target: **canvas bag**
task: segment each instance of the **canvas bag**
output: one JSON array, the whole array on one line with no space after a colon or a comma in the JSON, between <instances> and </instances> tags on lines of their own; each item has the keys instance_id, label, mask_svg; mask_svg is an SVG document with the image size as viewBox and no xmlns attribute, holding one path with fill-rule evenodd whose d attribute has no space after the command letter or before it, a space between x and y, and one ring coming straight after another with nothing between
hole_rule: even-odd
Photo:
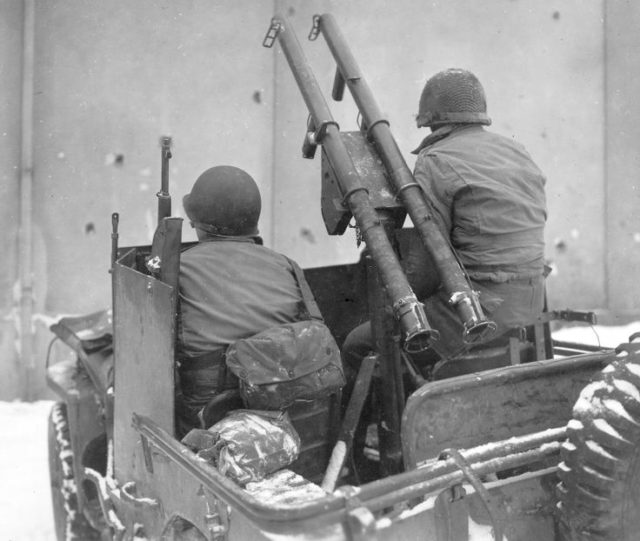
<instances>
[{"instance_id":1,"label":"canvas bag","mask_svg":"<svg viewBox=\"0 0 640 541\"><path fill-rule=\"evenodd\" d=\"M238 377L241 396L247 408L267 410L283 410L298 400L314 400L339 391L345 384L339 349L328 327L323 323L321 314L299 266L289 259L301 291L304 304L301 321L276 326L245 339L238 340L226 350L226 364L229 370Z\"/></svg>"}]
</instances>

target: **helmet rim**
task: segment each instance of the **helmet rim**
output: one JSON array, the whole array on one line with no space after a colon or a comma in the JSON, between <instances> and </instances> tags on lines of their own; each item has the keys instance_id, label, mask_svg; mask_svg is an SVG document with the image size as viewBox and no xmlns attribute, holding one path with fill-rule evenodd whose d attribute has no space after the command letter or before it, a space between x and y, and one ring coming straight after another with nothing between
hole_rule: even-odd
<instances>
[{"instance_id":1,"label":"helmet rim","mask_svg":"<svg viewBox=\"0 0 640 541\"><path fill-rule=\"evenodd\" d=\"M209 234L216 234L226 236L253 236L258 235L258 223L261 211L261 199L258 186L250 175L241 169L231 166L215 166L204 171L195 181L190 192L183 197L183 207L193 226Z\"/></svg>"},{"instance_id":2,"label":"helmet rim","mask_svg":"<svg viewBox=\"0 0 640 541\"><path fill-rule=\"evenodd\" d=\"M472 124L491 125L491 120L487 113L486 99L483 87L477 77L470 71L457 68L450 68L439 72L428 79L421 93L416 121L417 127L429 127L434 128L449 124Z\"/></svg>"}]
</instances>

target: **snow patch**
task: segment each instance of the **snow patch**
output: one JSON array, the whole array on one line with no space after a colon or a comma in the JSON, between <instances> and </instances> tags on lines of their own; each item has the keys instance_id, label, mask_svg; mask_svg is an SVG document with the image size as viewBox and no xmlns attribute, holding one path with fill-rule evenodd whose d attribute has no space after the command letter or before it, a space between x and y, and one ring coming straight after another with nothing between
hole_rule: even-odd
<instances>
[{"instance_id":1,"label":"snow patch","mask_svg":"<svg viewBox=\"0 0 640 541\"><path fill-rule=\"evenodd\" d=\"M580 431L584 429L584 425L579 421L575 419L572 419L568 422L567 427L572 430L579 431Z\"/></svg>"},{"instance_id":2,"label":"snow patch","mask_svg":"<svg viewBox=\"0 0 640 541\"><path fill-rule=\"evenodd\" d=\"M640 364L631 362L629 362L625 364L626 369L633 375L640 378Z\"/></svg>"},{"instance_id":3,"label":"snow patch","mask_svg":"<svg viewBox=\"0 0 640 541\"><path fill-rule=\"evenodd\" d=\"M0 425L1 429L0 460L0 478L2 482L2 490L0 494L1 523L2 539L17 541L49 541L55 539L48 466L47 424L49 414L53 405L53 401L40 401L31 403L16 401L14 402L0 402Z\"/></svg>"},{"instance_id":4,"label":"snow patch","mask_svg":"<svg viewBox=\"0 0 640 541\"><path fill-rule=\"evenodd\" d=\"M592 424L599 430L618 440L626 441L618 431L613 427L604 419L595 419Z\"/></svg>"},{"instance_id":5,"label":"snow patch","mask_svg":"<svg viewBox=\"0 0 640 541\"><path fill-rule=\"evenodd\" d=\"M591 451L604 457L613 460L616 458L607 451L598 443L592 440L586 440L585 444Z\"/></svg>"},{"instance_id":6,"label":"snow patch","mask_svg":"<svg viewBox=\"0 0 640 541\"><path fill-rule=\"evenodd\" d=\"M640 402L640 391L631 383L627 381L619 379L614 379L612 383L620 391L634 399L635 401Z\"/></svg>"},{"instance_id":7,"label":"snow patch","mask_svg":"<svg viewBox=\"0 0 640 541\"><path fill-rule=\"evenodd\" d=\"M606 476L590 467L587 465L583 465L582 467L583 471L587 473L593 477L601 481L608 482L612 482L614 481L610 477Z\"/></svg>"},{"instance_id":8,"label":"snow patch","mask_svg":"<svg viewBox=\"0 0 640 541\"><path fill-rule=\"evenodd\" d=\"M601 413L602 407L599 400L595 396L596 392L603 390L606 392L610 392L612 388L604 381L597 381L588 384L582 391L573 409L574 413L578 415L585 414L589 416L596 416Z\"/></svg>"},{"instance_id":9,"label":"snow patch","mask_svg":"<svg viewBox=\"0 0 640 541\"><path fill-rule=\"evenodd\" d=\"M624 419L636 425L638 424L634 420L629 414L624 407L619 401L612 399L606 399L602 401L605 408L614 413L619 417Z\"/></svg>"}]
</instances>

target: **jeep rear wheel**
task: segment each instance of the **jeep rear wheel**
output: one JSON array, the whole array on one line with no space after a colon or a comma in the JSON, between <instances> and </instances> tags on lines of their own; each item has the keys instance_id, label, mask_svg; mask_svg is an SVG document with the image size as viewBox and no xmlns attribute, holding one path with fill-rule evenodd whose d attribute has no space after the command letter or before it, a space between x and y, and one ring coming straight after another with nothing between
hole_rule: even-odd
<instances>
[{"instance_id":1,"label":"jeep rear wheel","mask_svg":"<svg viewBox=\"0 0 640 541\"><path fill-rule=\"evenodd\" d=\"M55 403L50 413L48 429L49 463L53 510L56 535L58 541L99 539L99 534L88 523L85 518L80 512L78 506L77 486L75 481L73 467L73 452L70 439L66 405L62 403Z\"/></svg>"},{"instance_id":2,"label":"jeep rear wheel","mask_svg":"<svg viewBox=\"0 0 640 541\"><path fill-rule=\"evenodd\" d=\"M573 420L568 423L568 440L563 444L559 474L561 481L558 486L559 508L561 515L561 529L566 540L632 541L638 539L640 526L640 353L632 352L625 356L621 355L592 382L584 388L573 410Z\"/></svg>"}]
</instances>

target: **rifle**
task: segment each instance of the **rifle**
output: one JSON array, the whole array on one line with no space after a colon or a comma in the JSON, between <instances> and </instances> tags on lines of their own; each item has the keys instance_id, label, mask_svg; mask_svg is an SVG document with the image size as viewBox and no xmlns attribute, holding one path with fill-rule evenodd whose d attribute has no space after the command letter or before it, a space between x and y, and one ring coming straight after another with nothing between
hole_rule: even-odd
<instances>
[{"instance_id":1,"label":"rifle","mask_svg":"<svg viewBox=\"0 0 640 541\"><path fill-rule=\"evenodd\" d=\"M115 264L117 259L118 251L118 246L119 234L118 230L119 222L119 214L115 211L112 215L112 222L111 245L111 263L109 273L112 273Z\"/></svg>"},{"instance_id":2,"label":"rifle","mask_svg":"<svg viewBox=\"0 0 640 541\"><path fill-rule=\"evenodd\" d=\"M171 197L169 193L169 161L172 156L171 150L172 140L171 136L163 136L160 138L161 150L161 186L160 190L157 194L158 202L158 226L164 218L171 216Z\"/></svg>"},{"instance_id":3,"label":"rifle","mask_svg":"<svg viewBox=\"0 0 640 541\"><path fill-rule=\"evenodd\" d=\"M171 197L169 191L169 161L172 156L171 150L172 138L164 135L160 138L161 152L161 188L157 194L158 202L158 224L153 238L151 251L146 260L146 268L155 277L173 287L177 288L179 271L181 238L182 218L176 217L171 217Z\"/></svg>"},{"instance_id":4,"label":"rifle","mask_svg":"<svg viewBox=\"0 0 640 541\"><path fill-rule=\"evenodd\" d=\"M477 292L473 290L465 272L448 240L443 235L433 218L429 203L424 192L413 177L391 133L388 120L384 118L333 16L329 14L314 15L309 39L313 42L321 32L337 64L332 95L336 101L341 101L346 83L356 103L363 121L361 126L369 141L373 141L389 176L395 185L396 193L404 205L426 248L435 264L441 281L449 297L449 302L455 309L464 326L463 339L468 343L483 341L495 333L496 324L486 318L479 303Z\"/></svg>"}]
</instances>

